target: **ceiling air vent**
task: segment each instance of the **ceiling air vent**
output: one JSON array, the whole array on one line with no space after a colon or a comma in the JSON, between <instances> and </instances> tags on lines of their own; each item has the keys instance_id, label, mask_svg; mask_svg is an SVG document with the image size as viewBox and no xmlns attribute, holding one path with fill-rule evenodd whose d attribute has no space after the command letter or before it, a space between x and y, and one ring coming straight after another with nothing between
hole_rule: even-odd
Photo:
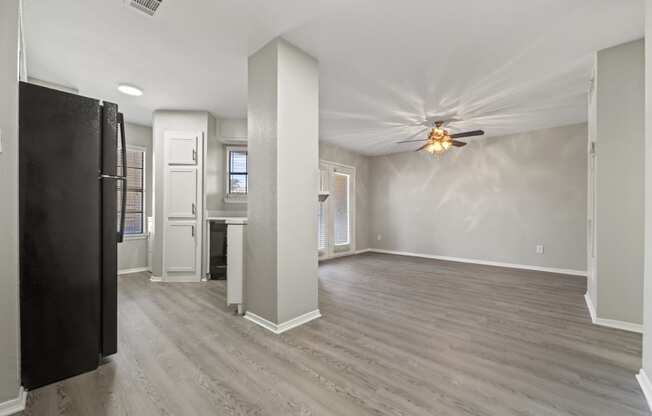
<instances>
[{"instance_id":1,"label":"ceiling air vent","mask_svg":"<svg viewBox=\"0 0 652 416\"><path fill-rule=\"evenodd\" d=\"M131 6L151 16L154 16L159 7L163 0L129 0Z\"/></svg>"}]
</instances>

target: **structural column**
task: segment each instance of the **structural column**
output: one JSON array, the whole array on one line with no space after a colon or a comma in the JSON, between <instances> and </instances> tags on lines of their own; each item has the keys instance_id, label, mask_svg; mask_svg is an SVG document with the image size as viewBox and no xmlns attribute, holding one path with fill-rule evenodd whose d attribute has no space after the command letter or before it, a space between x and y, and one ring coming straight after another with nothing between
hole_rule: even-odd
<instances>
[{"instance_id":1,"label":"structural column","mask_svg":"<svg viewBox=\"0 0 652 416\"><path fill-rule=\"evenodd\" d=\"M277 333L319 317L318 298L317 201L319 172L318 158L319 87L318 61L280 37L270 42L249 58L248 77L248 158L249 170L248 225L246 243L245 317Z\"/></svg>"}]
</instances>

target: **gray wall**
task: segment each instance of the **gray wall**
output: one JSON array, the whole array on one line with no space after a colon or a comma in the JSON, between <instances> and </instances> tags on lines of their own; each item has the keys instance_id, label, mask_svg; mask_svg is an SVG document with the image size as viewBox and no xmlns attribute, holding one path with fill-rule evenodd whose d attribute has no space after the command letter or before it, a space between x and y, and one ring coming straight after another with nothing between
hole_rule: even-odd
<instances>
[{"instance_id":1,"label":"gray wall","mask_svg":"<svg viewBox=\"0 0 652 416\"><path fill-rule=\"evenodd\" d=\"M0 155L0 226L0 299L0 361L0 403L17 398L19 388L19 322L18 297L18 120L17 59L18 61L18 20L19 0L2 0L0 4L0 76L0 126L2 132L2 151Z\"/></svg>"},{"instance_id":2,"label":"gray wall","mask_svg":"<svg viewBox=\"0 0 652 416\"><path fill-rule=\"evenodd\" d=\"M274 323L280 323L316 310L318 306L317 220L318 160L318 102L319 82L317 61L283 40L275 39L249 58L249 82L248 117L250 181L246 251L246 305L248 310Z\"/></svg>"},{"instance_id":3,"label":"gray wall","mask_svg":"<svg viewBox=\"0 0 652 416\"><path fill-rule=\"evenodd\" d=\"M146 210L146 217L152 216L152 154L152 128L131 123L125 123L125 133L127 137L127 146L132 145L146 148L145 174L146 178L145 188L146 188L145 202ZM130 239L127 237L124 242L118 245L118 269L121 270L147 267L148 243L147 239L138 237Z\"/></svg>"},{"instance_id":4,"label":"gray wall","mask_svg":"<svg viewBox=\"0 0 652 416\"><path fill-rule=\"evenodd\" d=\"M369 215L370 203L369 199L370 161L369 157L342 148L325 142L319 142L319 156L320 160L334 162L355 167L356 169L356 181L355 185L356 195L356 199L355 203L356 211L355 221L356 227L356 250L362 250L370 248L369 241Z\"/></svg>"},{"instance_id":5,"label":"gray wall","mask_svg":"<svg viewBox=\"0 0 652 416\"><path fill-rule=\"evenodd\" d=\"M423 152L411 152L371 158L371 216L370 243L373 248L535 266L586 271L586 219L587 125L581 124L536 131L504 137L496 137L472 141L464 148L454 149L439 157ZM536 244L545 244L545 255L535 254Z\"/></svg>"},{"instance_id":6,"label":"gray wall","mask_svg":"<svg viewBox=\"0 0 652 416\"><path fill-rule=\"evenodd\" d=\"M246 309L272 322L278 322L277 305L277 246L276 242L277 218L276 190L277 160L277 74L275 70L277 63L277 54L275 48L266 47L249 58L248 73L248 162L251 167L249 171L249 190L247 209L248 222L246 240L246 266L245 295Z\"/></svg>"},{"instance_id":7,"label":"gray wall","mask_svg":"<svg viewBox=\"0 0 652 416\"><path fill-rule=\"evenodd\" d=\"M645 70L643 41L640 40L597 52L597 66L596 195L597 301L595 305L597 318L642 324L644 209L644 115L645 107L644 78Z\"/></svg>"},{"instance_id":8,"label":"gray wall","mask_svg":"<svg viewBox=\"0 0 652 416\"><path fill-rule=\"evenodd\" d=\"M644 306L642 358L642 367L646 374L652 374L652 105L646 105L645 111L645 207L644 260ZM652 0L646 0L646 21L645 26L646 38L652 38ZM645 77L645 89L646 103L652 103L652 71L647 69ZM646 68L652 68L652 42L645 42L645 56Z\"/></svg>"}]
</instances>

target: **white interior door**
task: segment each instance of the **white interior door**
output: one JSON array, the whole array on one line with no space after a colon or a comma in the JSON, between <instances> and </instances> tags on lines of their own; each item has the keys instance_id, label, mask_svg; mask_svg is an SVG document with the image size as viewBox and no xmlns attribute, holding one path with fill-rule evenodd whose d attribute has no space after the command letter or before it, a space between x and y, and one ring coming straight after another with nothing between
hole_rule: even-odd
<instances>
[{"instance_id":1,"label":"white interior door","mask_svg":"<svg viewBox=\"0 0 652 416\"><path fill-rule=\"evenodd\" d=\"M321 161L320 166L322 192L328 192L329 196L325 201L320 203L319 212L319 248L320 258L327 258L339 255L348 254L355 250L355 168L331 162Z\"/></svg>"}]
</instances>

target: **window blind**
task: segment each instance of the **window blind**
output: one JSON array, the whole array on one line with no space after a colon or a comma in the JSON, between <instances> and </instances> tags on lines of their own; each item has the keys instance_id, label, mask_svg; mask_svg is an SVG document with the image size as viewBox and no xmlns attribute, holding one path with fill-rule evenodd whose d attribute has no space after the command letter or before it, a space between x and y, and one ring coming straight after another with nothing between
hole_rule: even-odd
<instances>
[{"instance_id":1,"label":"window blind","mask_svg":"<svg viewBox=\"0 0 652 416\"><path fill-rule=\"evenodd\" d=\"M127 195L125 218L125 235L137 235L145 233L144 218L144 187L144 162L145 152L141 150L127 149L126 191ZM121 201L123 189L123 183L118 181L118 201ZM124 168L121 164L121 158L118 158L118 172L121 176ZM118 218L122 217L119 210ZM120 202L117 210L121 209Z\"/></svg>"}]
</instances>

